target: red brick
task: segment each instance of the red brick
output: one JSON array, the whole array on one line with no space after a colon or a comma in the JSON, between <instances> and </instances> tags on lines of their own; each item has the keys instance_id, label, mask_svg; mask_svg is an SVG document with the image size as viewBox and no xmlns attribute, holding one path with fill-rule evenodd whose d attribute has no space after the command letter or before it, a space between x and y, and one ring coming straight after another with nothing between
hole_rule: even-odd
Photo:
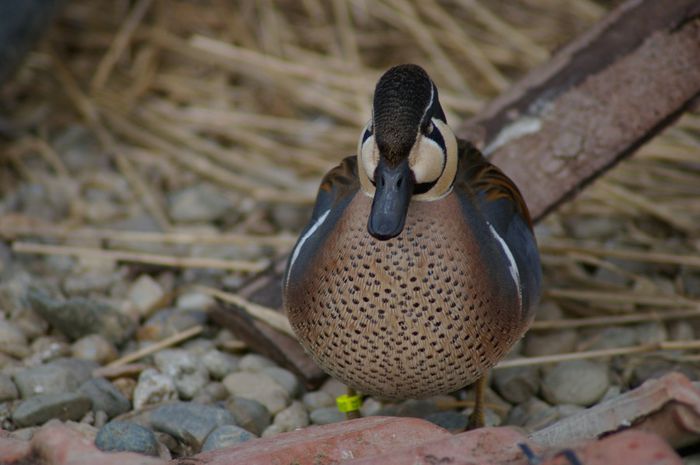
<instances>
[{"instance_id":1,"label":"red brick","mask_svg":"<svg viewBox=\"0 0 700 465\"><path fill-rule=\"evenodd\" d=\"M40 463L47 465L167 465L166 461L133 453L108 453L100 451L94 446L93 441L74 430L56 421L48 423L37 432L30 442L21 441L0 437L0 463L7 464L23 460L27 463Z\"/></svg>"},{"instance_id":2,"label":"red brick","mask_svg":"<svg viewBox=\"0 0 700 465\"><path fill-rule=\"evenodd\" d=\"M582 464L589 465L683 465L682 460L675 452L666 441L657 435L644 432L630 430L609 436L599 441L591 441L581 446L573 448L577 457ZM543 465L571 465L571 462L562 456L558 456L543 463Z\"/></svg>"},{"instance_id":3,"label":"red brick","mask_svg":"<svg viewBox=\"0 0 700 465\"><path fill-rule=\"evenodd\" d=\"M528 443L535 452L539 452L527 439L523 434L511 428L501 427L497 428L482 428L403 449L388 452L384 454L351 461L343 465L373 465L440 464L497 465L501 464L516 465L527 465L527 459L519 447L518 443Z\"/></svg>"},{"instance_id":4,"label":"red brick","mask_svg":"<svg viewBox=\"0 0 700 465\"><path fill-rule=\"evenodd\" d=\"M29 455L30 450L30 446L28 442L13 439L7 436L5 431L0 430L0 464L10 463L15 462Z\"/></svg>"},{"instance_id":5,"label":"red brick","mask_svg":"<svg viewBox=\"0 0 700 465\"><path fill-rule=\"evenodd\" d=\"M423 420L408 418L369 417L339 423L313 427L247 442L241 445L197 455L197 464L220 465L267 465L271 464L320 465L333 464L359 458L377 455L409 447L414 447L424 443L451 437L450 433L443 429Z\"/></svg>"}]
</instances>

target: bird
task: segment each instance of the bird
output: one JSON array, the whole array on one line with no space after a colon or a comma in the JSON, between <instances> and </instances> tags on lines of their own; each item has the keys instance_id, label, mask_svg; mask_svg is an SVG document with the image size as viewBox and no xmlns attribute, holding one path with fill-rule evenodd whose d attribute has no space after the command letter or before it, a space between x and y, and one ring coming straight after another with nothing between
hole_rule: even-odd
<instances>
[{"instance_id":1,"label":"bird","mask_svg":"<svg viewBox=\"0 0 700 465\"><path fill-rule=\"evenodd\" d=\"M472 384L476 387L476 404L469 421L475 426L483 426L485 389L489 370L503 358L531 325L540 294L542 277L538 249L529 212L517 185L470 143L457 137L448 125L435 84L421 66L406 63L389 69L379 78L374 91L371 116L359 138L356 155L345 158L322 178L310 220L292 249L283 279L283 307L301 346L322 369L359 393L389 400L418 399L453 392Z\"/></svg>"}]
</instances>

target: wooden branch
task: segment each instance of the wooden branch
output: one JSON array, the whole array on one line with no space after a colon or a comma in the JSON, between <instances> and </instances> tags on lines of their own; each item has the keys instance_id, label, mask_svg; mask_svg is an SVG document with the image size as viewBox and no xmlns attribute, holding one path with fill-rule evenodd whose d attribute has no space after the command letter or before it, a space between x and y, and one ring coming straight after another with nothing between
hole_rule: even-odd
<instances>
[{"instance_id":1,"label":"wooden branch","mask_svg":"<svg viewBox=\"0 0 700 465\"><path fill-rule=\"evenodd\" d=\"M700 93L700 4L695 0L664 2L653 0L629 0L621 5L591 29L554 55L550 61L532 71L460 129L458 134L477 143L504 172L514 179L524 195L534 219L540 219L620 160L631 153L678 117Z\"/></svg>"},{"instance_id":2,"label":"wooden branch","mask_svg":"<svg viewBox=\"0 0 700 465\"><path fill-rule=\"evenodd\" d=\"M534 218L539 219L669 124L686 109L700 93L700 4L695 0L660 1L656 0L629 0L620 6L589 31L561 50L547 63L532 71L478 115L460 128L458 134L477 143L491 156L493 161L515 180L523 192ZM236 306L228 306L214 311L213 317L254 348L296 371L311 384L323 376L295 341L252 319ZM286 258L280 258L272 269L252 279L236 293L250 301L272 308L281 309L281 278Z\"/></svg>"}]
</instances>

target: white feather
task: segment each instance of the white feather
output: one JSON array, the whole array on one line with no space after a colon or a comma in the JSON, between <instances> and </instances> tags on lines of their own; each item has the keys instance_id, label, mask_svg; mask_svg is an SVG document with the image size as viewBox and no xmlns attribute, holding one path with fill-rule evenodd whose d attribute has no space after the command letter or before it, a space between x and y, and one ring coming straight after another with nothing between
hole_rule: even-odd
<instances>
[{"instance_id":1,"label":"white feather","mask_svg":"<svg viewBox=\"0 0 700 465\"><path fill-rule=\"evenodd\" d=\"M491 224L487 222L491 233L496 239L500 245L506 256L510 264L508 265L510 273L515 283L518 294L520 305L522 308L522 292L520 280L518 267L514 257L511 251L506 243Z\"/></svg>"},{"instance_id":2,"label":"white feather","mask_svg":"<svg viewBox=\"0 0 700 465\"><path fill-rule=\"evenodd\" d=\"M287 280L285 286L288 284L293 268L294 264L300 253L305 243L318 229L324 222L330 212L330 208L322 214L316 221L300 239L293 251L290 261L289 269L287 275Z\"/></svg>"}]
</instances>

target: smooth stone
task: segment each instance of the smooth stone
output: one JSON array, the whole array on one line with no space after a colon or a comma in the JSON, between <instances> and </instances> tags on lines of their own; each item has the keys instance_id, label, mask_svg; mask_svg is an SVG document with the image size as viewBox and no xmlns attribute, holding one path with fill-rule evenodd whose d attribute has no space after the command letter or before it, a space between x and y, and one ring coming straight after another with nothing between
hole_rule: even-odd
<instances>
[{"instance_id":1,"label":"smooth stone","mask_svg":"<svg viewBox=\"0 0 700 465\"><path fill-rule=\"evenodd\" d=\"M551 355L571 352L574 350L578 338L575 330L567 329L553 331L539 331L527 334L525 338L523 351L525 355L532 357L536 356Z\"/></svg>"},{"instance_id":2,"label":"smooth stone","mask_svg":"<svg viewBox=\"0 0 700 465\"><path fill-rule=\"evenodd\" d=\"M542 392L545 399L552 404L571 404L583 406L591 405L600 399L605 393L609 385L608 367L602 364L586 360L575 361L559 363L547 373L542 381Z\"/></svg>"},{"instance_id":3,"label":"smooth stone","mask_svg":"<svg viewBox=\"0 0 700 465\"><path fill-rule=\"evenodd\" d=\"M206 338L195 338L183 344L181 347L192 355L200 359L208 352L216 349L216 345L214 341L210 339Z\"/></svg>"},{"instance_id":4,"label":"smooth stone","mask_svg":"<svg viewBox=\"0 0 700 465\"><path fill-rule=\"evenodd\" d=\"M102 335L111 342L118 345L130 337L134 333L135 323L129 317L113 307L97 300L82 298L75 298L63 301L56 300L35 288L31 288L27 295L30 302L35 311L44 318L54 327L71 339L75 340L87 335L96 333Z\"/></svg>"},{"instance_id":5,"label":"smooth stone","mask_svg":"<svg viewBox=\"0 0 700 465\"><path fill-rule=\"evenodd\" d=\"M239 362L239 357L217 350L210 350L202 356L201 361L208 371L210 376L214 379L222 380L225 376L238 370Z\"/></svg>"},{"instance_id":6,"label":"smooth stone","mask_svg":"<svg viewBox=\"0 0 700 465\"><path fill-rule=\"evenodd\" d=\"M328 378L321 386L320 390L326 392L330 395L335 399L340 396L348 393L348 387L341 382L334 378Z\"/></svg>"},{"instance_id":7,"label":"smooth stone","mask_svg":"<svg viewBox=\"0 0 700 465\"><path fill-rule=\"evenodd\" d=\"M99 430L95 439L95 446L99 449L106 452L134 452L152 456L158 456L158 442L154 432L147 428L135 423L127 421L119 421L115 420L106 424Z\"/></svg>"},{"instance_id":8,"label":"smooth stone","mask_svg":"<svg viewBox=\"0 0 700 465\"><path fill-rule=\"evenodd\" d=\"M360 409L361 416L364 417L379 415L384 406L382 402L376 399L370 397L364 400L363 404Z\"/></svg>"},{"instance_id":9,"label":"smooth stone","mask_svg":"<svg viewBox=\"0 0 700 465\"><path fill-rule=\"evenodd\" d=\"M428 415L439 412L437 404L432 400L428 399L422 400L417 400L411 399L399 404L396 414L398 416L407 417L424 418Z\"/></svg>"},{"instance_id":10,"label":"smooth stone","mask_svg":"<svg viewBox=\"0 0 700 465\"><path fill-rule=\"evenodd\" d=\"M131 405L129 401L114 385L104 378L94 378L87 381L81 385L79 392L90 398L92 403L92 408L94 412L102 411L106 414L108 418L112 418L123 413L127 412L131 409Z\"/></svg>"},{"instance_id":11,"label":"smooth stone","mask_svg":"<svg viewBox=\"0 0 700 465\"><path fill-rule=\"evenodd\" d=\"M158 430L169 434L198 450L200 449L206 438L215 428L226 424L235 425L235 418L228 410L212 406L187 402L175 402L157 407L151 414L150 420L153 427Z\"/></svg>"},{"instance_id":12,"label":"smooth stone","mask_svg":"<svg viewBox=\"0 0 700 465\"><path fill-rule=\"evenodd\" d=\"M535 367L517 367L493 371L493 380L497 391L503 398L512 403L517 404L525 401L537 393L540 383L539 370Z\"/></svg>"},{"instance_id":13,"label":"smooth stone","mask_svg":"<svg viewBox=\"0 0 700 465\"><path fill-rule=\"evenodd\" d=\"M634 346L637 342L637 333L634 328L627 326L612 326L610 327L593 329L582 332L582 340L578 348L581 350L598 350Z\"/></svg>"},{"instance_id":14,"label":"smooth stone","mask_svg":"<svg viewBox=\"0 0 700 465\"><path fill-rule=\"evenodd\" d=\"M260 372L268 375L276 381L281 386L286 390L290 398L292 398L296 396L300 390L300 383L297 377L291 371L278 367L268 367L261 370Z\"/></svg>"},{"instance_id":15,"label":"smooth stone","mask_svg":"<svg viewBox=\"0 0 700 465\"><path fill-rule=\"evenodd\" d=\"M272 367L277 367L274 361L264 356L257 354L253 353L249 353L240 358L239 365L239 370L245 371L256 372L261 371L265 368Z\"/></svg>"},{"instance_id":16,"label":"smooth stone","mask_svg":"<svg viewBox=\"0 0 700 465\"><path fill-rule=\"evenodd\" d=\"M130 401L134 399L134 394L137 383L135 379L128 377L120 377L113 380L112 383L122 395Z\"/></svg>"},{"instance_id":17,"label":"smooth stone","mask_svg":"<svg viewBox=\"0 0 700 465\"><path fill-rule=\"evenodd\" d=\"M347 419L345 414L341 412L335 407L322 407L314 410L309 414L309 418L312 424L322 425L334 423L346 420Z\"/></svg>"},{"instance_id":18,"label":"smooth stone","mask_svg":"<svg viewBox=\"0 0 700 465\"><path fill-rule=\"evenodd\" d=\"M103 336L99 334L91 334L83 337L74 342L71 347L71 352L72 356L79 359L90 360L103 365L115 360L119 354L115 346Z\"/></svg>"},{"instance_id":19,"label":"smooth stone","mask_svg":"<svg viewBox=\"0 0 700 465\"><path fill-rule=\"evenodd\" d=\"M321 408L330 407L335 407L335 399L331 395L324 391L314 391L305 393L302 397L302 401L307 409L311 411Z\"/></svg>"},{"instance_id":20,"label":"smooth stone","mask_svg":"<svg viewBox=\"0 0 700 465\"><path fill-rule=\"evenodd\" d=\"M216 303L215 299L210 295L194 292L182 294L176 299L175 307L182 310L194 310L205 311L214 306Z\"/></svg>"},{"instance_id":21,"label":"smooth stone","mask_svg":"<svg viewBox=\"0 0 700 465\"><path fill-rule=\"evenodd\" d=\"M129 301L143 318L149 315L165 302L166 293L159 283L150 276L146 274L142 274L133 283L129 289L127 294Z\"/></svg>"},{"instance_id":22,"label":"smooth stone","mask_svg":"<svg viewBox=\"0 0 700 465\"><path fill-rule=\"evenodd\" d=\"M34 366L48 363L57 359L71 356L71 348L69 344L63 340L63 336L60 335L56 336L40 336L31 343L32 355L24 360L27 366Z\"/></svg>"},{"instance_id":23,"label":"smooth stone","mask_svg":"<svg viewBox=\"0 0 700 465\"><path fill-rule=\"evenodd\" d=\"M34 340L43 335L46 334L49 328L49 323L40 316L29 307L24 307L20 313L13 317L12 321L23 333L28 340Z\"/></svg>"},{"instance_id":24,"label":"smooth stone","mask_svg":"<svg viewBox=\"0 0 700 465\"><path fill-rule=\"evenodd\" d=\"M277 426L282 432L292 431L298 428L309 426L309 415L301 402L297 401L293 401L289 406L276 414L273 421L273 425ZM266 436L264 432L262 436Z\"/></svg>"},{"instance_id":25,"label":"smooth stone","mask_svg":"<svg viewBox=\"0 0 700 465\"><path fill-rule=\"evenodd\" d=\"M66 295L75 297L78 296L87 296L92 293L106 294L114 284L123 278L119 273L116 273L112 270L98 270L88 270L79 274L67 276L63 281L62 288Z\"/></svg>"},{"instance_id":26,"label":"smooth stone","mask_svg":"<svg viewBox=\"0 0 700 465\"><path fill-rule=\"evenodd\" d=\"M91 402L89 398L79 393L54 393L35 396L21 402L14 411L12 415L13 420L18 426L23 427L40 425L51 419L70 420L80 420L91 408Z\"/></svg>"},{"instance_id":27,"label":"smooth stone","mask_svg":"<svg viewBox=\"0 0 700 465\"><path fill-rule=\"evenodd\" d=\"M15 384L10 376L0 373L0 402L11 401L16 400L19 396L19 392Z\"/></svg>"},{"instance_id":28,"label":"smooth stone","mask_svg":"<svg viewBox=\"0 0 700 465\"><path fill-rule=\"evenodd\" d=\"M140 375L133 393L133 405L134 409L140 409L147 405L157 404L177 399L177 390L174 382L170 376L161 373L154 369L145 369Z\"/></svg>"},{"instance_id":29,"label":"smooth stone","mask_svg":"<svg viewBox=\"0 0 700 465\"><path fill-rule=\"evenodd\" d=\"M154 359L156 365L162 373L168 375L174 382L180 397L184 399L190 399L196 395L209 381L209 375L205 367L200 363L198 359L187 351L182 349L170 349L163 350L155 354Z\"/></svg>"},{"instance_id":30,"label":"smooth stone","mask_svg":"<svg viewBox=\"0 0 700 465\"><path fill-rule=\"evenodd\" d=\"M668 336L669 340L674 341L690 341L695 339L695 332L693 326L689 322L681 320L676 320L668 323Z\"/></svg>"},{"instance_id":31,"label":"smooth stone","mask_svg":"<svg viewBox=\"0 0 700 465\"><path fill-rule=\"evenodd\" d=\"M241 397L235 397L226 404L227 409L233 414L237 424L247 430L259 436L272 422L272 416L265 406L259 402L254 400Z\"/></svg>"},{"instance_id":32,"label":"smooth stone","mask_svg":"<svg viewBox=\"0 0 700 465\"><path fill-rule=\"evenodd\" d=\"M665 325L659 322L649 322L633 326L637 335L637 342L640 344L646 344L663 342L668 340L668 334Z\"/></svg>"},{"instance_id":33,"label":"smooth stone","mask_svg":"<svg viewBox=\"0 0 700 465\"><path fill-rule=\"evenodd\" d=\"M13 379L23 400L38 395L58 393L74 392L79 388L82 383L91 378L91 368L89 372L81 365L69 362L65 362L61 363L61 360L78 360L76 359L59 359L48 364L24 369L14 374Z\"/></svg>"},{"instance_id":34,"label":"smooth stone","mask_svg":"<svg viewBox=\"0 0 700 465\"><path fill-rule=\"evenodd\" d=\"M195 395L192 400L193 402L205 404L211 404L216 402L225 400L229 397L229 393L225 386L220 382L210 382Z\"/></svg>"},{"instance_id":35,"label":"smooth stone","mask_svg":"<svg viewBox=\"0 0 700 465\"><path fill-rule=\"evenodd\" d=\"M0 319L0 352L4 353L13 357L20 358L27 357L30 353L26 336L16 324L6 320Z\"/></svg>"},{"instance_id":36,"label":"smooth stone","mask_svg":"<svg viewBox=\"0 0 700 465\"><path fill-rule=\"evenodd\" d=\"M289 404L290 398L287 391L282 387L271 377L264 373L259 373L242 371L227 375L222 382L233 396L248 398L255 400L264 405L270 413L274 415L282 410Z\"/></svg>"},{"instance_id":37,"label":"smooth stone","mask_svg":"<svg viewBox=\"0 0 700 465\"><path fill-rule=\"evenodd\" d=\"M466 415L452 411L446 411L442 412L438 412L427 415L424 419L453 433L465 431L468 425L469 418Z\"/></svg>"},{"instance_id":38,"label":"smooth stone","mask_svg":"<svg viewBox=\"0 0 700 465\"><path fill-rule=\"evenodd\" d=\"M185 188L169 195L168 200L168 211L170 216L175 222L188 223L201 222L205 223L213 221L225 214L233 205L227 196L211 185L202 183Z\"/></svg>"},{"instance_id":39,"label":"smooth stone","mask_svg":"<svg viewBox=\"0 0 700 465\"><path fill-rule=\"evenodd\" d=\"M526 428L531 431L539 429L550 424L557 419L558 415L554 408L536 397L532 397L526 401L513 407L509 413L507 419L507 424Z\"/></svg>"},{"instance_id":40,"label":"smooth stone","mask_svg":"<svg viewBox=\"0 0 700 465\"><path fill-rule=\"evenodd\" d=\"M245 429L235 425L222 425L213 430L207 437L201 449L202 452L205 452L233 446L237 445L255 438L258 437Z\"/></svg>"},{"instance_id":41,"label":"smooth stone","mask_svg":"<svg viewBox=\"0 0 700 465\"><path fill-rule=\"evenodd\" d=\"M138 339L142 341L158 341L198 325L205 324L208 317L205 311L185 311L168 308L158 311L146 321L138 331Z\"/></svg>"}]
</instances>

